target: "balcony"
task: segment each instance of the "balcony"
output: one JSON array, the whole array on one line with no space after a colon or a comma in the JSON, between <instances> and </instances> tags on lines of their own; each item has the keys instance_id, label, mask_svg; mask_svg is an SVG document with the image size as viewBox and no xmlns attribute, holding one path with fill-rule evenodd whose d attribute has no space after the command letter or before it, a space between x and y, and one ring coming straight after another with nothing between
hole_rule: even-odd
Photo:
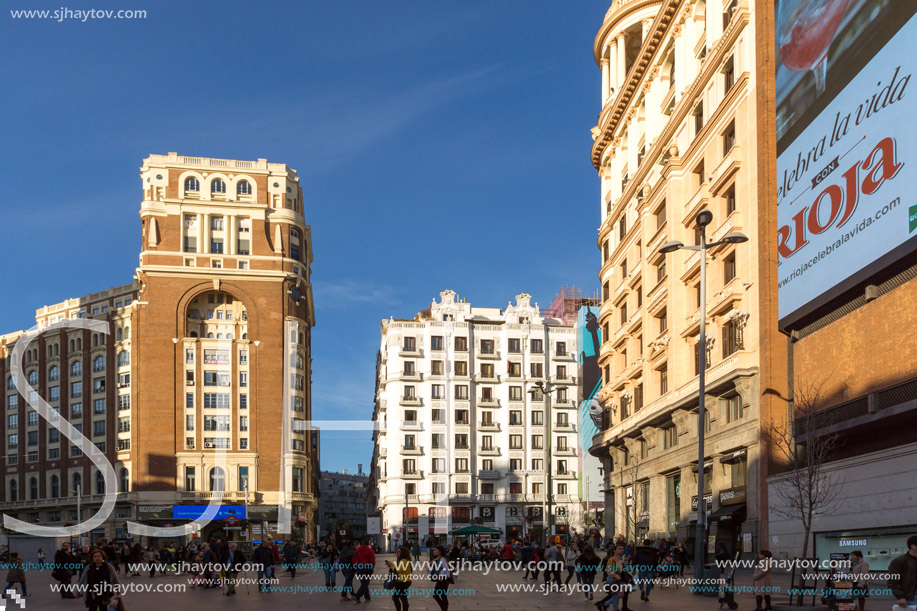
<instances>
[{"instance_id":1,"label":"balcony","mask_svg":"<svg viewBox=\"0 0 917 611\"><path fill-rule=\"evenodd\" d=\"M566 399L562 401L558 400L552 401L552 407L556 409L558 408L563 409L574 409L577 407L575 401L571 399Z\"/></svg>"},{"instance_id":2,"label":"balcony","mask_svg":"<svg viewBox=\"0 0 917 611\"><path fill-rule=\"evenodd\" d=\"M563 423L555 423L552 429L556 432L569 432L571 433L576 432L576 424L569 422Z\"/></svg>"},{"instance_id":3,"label":"balcony","mask_svg":"<svg viewBox=\"0 0 917 611\"><path fill-rule=\"evenodd\" d=\"M230 491L218 492L181 492L181 499L184 501L199 501L208 502L213 498L221 498L225 501L245 501L246 492L238 491L234 492ZM249 493L249 500L254 501L254 493Z\"/></svg>"},{"instance_id":4,"label":"balcony","mask_svg":"<svg viewBox=\"0 0 917 611\"><path fill-rule=\"evenodd\" d=\"M501 452L500 448L492 446L486 447L483 446L479 448L479 454L482 456L500 456Z\"/></svg>"},{"instance_id":5,"label":"balcony","mask_svg":"<svg viewBox=\"0 0 917 611\"><path fill-rule=\"evenodd\" d=\"M404 479L419 480L424 479L424 472L419 470L412 470L408 471L402 471L402 478Z\"/></svg>"},{"instance_id":6,"label":"balcony","mask_svg":"<svg viewBox=\"0 0 917 611\"><path fill-rule=\"evenodd\" d=\"M401 455L422 455L424 454L423 450L423 446L407 446L401 445Z\"/></svg>"},{"instance_id":7,"label":"balcony","mask_svg":"<svg viewBox=\"0 0 917 611\"><path fill-rule=\"evenodd\" d=\"M478 497L479 501L484 502L494 502L495 498L495 494L479 494Z\"/></svg>"},{"instance_id":8,"label":"balcony","mask_svg":"<svg viewBox=\"0 0 917 611\"><path fill-rule=\"evenodd\" d=\"M500 479L501 475L500 471L494 470L479 470L478 475L479 479L492 479L490 480Z\"/></svg>"},{"instance_id":9,"label":"balcony","mask_svg":"<svg viewBox=\"0 0 917 611\"><path fill-rule=\"evenodd\" d=\"M576 377L568 374L561 376L557 376L557 375L549 377L550 382L554 384L567 384L571 385L576 383Z\"/></svg>"},{"instance_id":10,"label":"balcony","mask_svg":"<svg viewBox=\"0 0 917 611\"><path fill-rule=\"evenodd\" d=\"M422 382L423 378L423 374L421 372L413 371L411 372L403 372L400 377L402 381L411 382Z\"/></svg>"},{"instance_id":11,"label":"balcony","mask_svg":"<svg viewBox=\"0 0 917 611\"><path fill-rule=\"evenodd\" d=\"M404 431L424 431L424 423L419 421L402 421L400 424L400 429Z\"/></svg>"},{"instance_id":12,"label":"balcony","mask_svg":"<svg viewBox=\"0 0 917 611\"><path fill-rule=\"evenodd\" d=\"M409 358L423 358L423 349L416 346L401 346L399 352L399 356Z\"/></svg>"},{"instance_id":13,"label":"balcony","mask_svg":"<svg viewBox=\"0 0 917 611\"><path fill-rule=\"evenodd\" d=\"M493 407L495 408L500 407L500 399L493 397L483 397L478 400L478 405L482 407Z\"/></svg>"},{"instance_id":14,"label":"balcony","mask_svg":"<svg viewBox=\"0 0 917 611\"><path fill-rule=\"evenodd\" d=\"M564 472L559 472L555 475L555 479L572 480L577 478L577 473L574 471L568 471Z\"/></svg>"},{"instance_id":15,"label":"balcony","mask_svg":"<svg viewBox=\"0 0 917 611\"><path fill-rule=\"evenodd\" d=\"M576 354L570 351L566 351L562 354L556 352L553 357L554 360L569 361L576 361Z\"/></svg>"},{"instance_id":16,"label":"balcony","mask_svg":"<svg viewBox=\"0 0 917 611\"><path fill-rule=\"evenodd\" d=\"M476 495L468 494L450 494L448 498L449 502L452 503L464 504L475 503L477 499Z\"/></svg>"},{"instance_id":17,"label":"balcony","mask_svg":"<svg viewBox=\"0 0 917 611\"><path fill-rule=\"evenodd\" d=\"M490 351L479 350L476 355L479 359L499 360L501 357L500 351L495 349L488 350Z\"/></svg>"},{"instance_id":18,"label":"balcony","mask_svg":"<svg viewBox=\"0 0 917 611\"><path fill-rule=\"evenodd\" d=\"M480 372L474 376L474 381L481 383L491 383L495 384L498 383L499 379L497 375L494 371L489 372Z\"/></svg>"},{"instance_id":19,"label":"balcony","mask_svg":"<svg viewBox=\"0 0 917 611\"><path fill-rule=\"evenodd\" d=\"M421 398L416 396L402 396L399 400L399 404L403 406L414 407L420 407L424 404Z\"/></svg>"},{"instance_id":20,"label":"balcony","mask_svg":"<svg viewBox=\"0 0 917 611\"><path fill-rule=\"evenodd\" d=\"M478 424L477 430L484 432L498 432L502 429L500 423L492 422L482 422Z\"/></svg>"},{"instance_id":21,"label":"balcony","mask_svg":"<svg viewBox=\"0 0 917 611\"><path fill-rule=\"evenodd\" d=\"M386 458L387 456L387 447L383 446L379 446L379 457L382 458Z\"/></svg>"},{"instance_id":22,"label":"balcony","mask_svg":"<svg viewBox=\"0 0 917 611\"><path fill-rule=\"evenodd\" d=\"M568 446L564 448L554 448L551 453L555 456L576 456L576 448L574 447Z\"/></svg>"},{"instance_id":23,"label":"balcony","mask_svg":"<svg viewBox=\"0 0 917 611\"><path fill-rule=\"evenodd\" d=\"M496 502L525 502L525 495L521 493L502 493L496 495Z\"/></svg>"},{"instance_id":24,"label":"balcony","mask_svg":"<svg viewBox=\"0 0 917 611\"><path fill-rule=\"evenodd\" d=\"M709 184L706 182L700 186L697 191L685 205L685 210L686 218L693 217L695 212L705 206L709 197Z\"/></svg>"}]
</instances>

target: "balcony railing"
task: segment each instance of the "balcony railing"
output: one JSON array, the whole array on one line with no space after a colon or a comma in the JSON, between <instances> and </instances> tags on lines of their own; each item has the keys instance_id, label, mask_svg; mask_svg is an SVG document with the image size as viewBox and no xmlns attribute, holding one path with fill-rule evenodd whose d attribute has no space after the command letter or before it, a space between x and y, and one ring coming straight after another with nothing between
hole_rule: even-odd
<instances>
[{"instance_id":1,"label":"balcony railing","mask_svg":"<svg viewBox=\"0 0 917 611\"><path fill-rule=\"evenodd\" d=\"M485 456L498 456L502 454L500 448L492 446L482 446L479 450L479 454Z\"/></svg>"}]
</instances>

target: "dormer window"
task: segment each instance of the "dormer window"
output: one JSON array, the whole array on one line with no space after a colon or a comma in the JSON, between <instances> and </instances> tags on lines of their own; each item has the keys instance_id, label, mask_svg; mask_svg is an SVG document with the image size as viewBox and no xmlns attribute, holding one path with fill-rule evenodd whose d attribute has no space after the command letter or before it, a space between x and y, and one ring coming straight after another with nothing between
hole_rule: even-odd
<instances>
[{"instance_id":1,"label":"dormer window","mask_svg":"<svg viewBox=\"0 0 917 611\"><path fill-rule=\"evenodd\" d=\"M240 181L237 185L237 195L252 195L252 187L250 182L246 181Z\"/></svg>"},{"instance_id":2,"label":"dormer window","mask_svg":"<svg viewBox=\"0 0 917 611\"><path fill-rule=\"evenodd\" d=\"M184 187L185 192L199 192L199 183L198 178L190 177L185 180Z\"/></svg>"},{"instance_id":3,"label":"dormer window","mask_svg":"<svg viewBox=\"0 0 917 611\"><path fill-rule=\"evenodd\" d=\"M211 184L211 194L226 194L226 185L224 181L220 179L215 179Z\"/></svg>"}]
</instances>

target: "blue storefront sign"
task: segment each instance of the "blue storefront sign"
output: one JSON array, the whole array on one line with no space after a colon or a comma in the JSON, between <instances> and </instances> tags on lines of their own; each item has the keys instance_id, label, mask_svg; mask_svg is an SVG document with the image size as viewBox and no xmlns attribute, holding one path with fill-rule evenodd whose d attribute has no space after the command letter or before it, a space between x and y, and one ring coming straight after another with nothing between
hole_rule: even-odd
<instances>
[{"instance_id":1,"label":"blue storefront sign","mask_svg":"<svg viewBox=\"0 0 917 611\"><path fill-rule=\"evenodd\" d=\"M172 509L172 517L175 519L185 519L194 520L200 518L204 513L208 505L174 505ZM211 519L216 520L222 520L231 516L242 520L246 519L245 505L223 505L218 508L216 515Z\"/></svg>"}]
</instances>

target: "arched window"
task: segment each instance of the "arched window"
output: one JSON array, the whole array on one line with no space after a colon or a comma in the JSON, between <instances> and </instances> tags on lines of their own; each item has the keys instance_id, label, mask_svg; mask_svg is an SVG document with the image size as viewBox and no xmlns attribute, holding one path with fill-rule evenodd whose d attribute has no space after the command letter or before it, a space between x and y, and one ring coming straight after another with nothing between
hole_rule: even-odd
<instances>
[{"instance_id":1,"label":"arched window","mask_svg":"<svg viewBox=\"0 0 917 611\"><path fill-rule=\"evenodd\" d=\"M72 477L72 489L74 496L82 494L81 477L81 473L74 473Z\"/></svg>"},{"instance_id":2,"label":"arched window","mask_svg":"<svg viewBox=\"0 0 917 611\"><path fill-rule=\"evenodd\" d=\"M69 343L69 348L72 353L75 349L75 341L71 339Z\"/></svg>"},{"instance_id":3,"label":"arched window","mask_svg":"<svg viewBox=\"0 0 917 611\"><path fill-rule=\"evenodd\" d=\"M207 338L210 339L214 338L214 334L211 332L207 334Z\"/></svg>"},{"instance_id":4,"label":"arched window","mask_svg":"<svg viewBox=\"0 0 917 611\"><path fill-rule=\"evenodd\" d=\"M18 501L18 486L16 480L10 480L9 500L12 502Z\"/></svg>"},{"instance_id":5,"label":"arched window","mask_svg":"<svg viewBox=\"0 0 917 611\"><path fill-rule=\"evenodd\" d=\"M104 476L101 471L97 471L95 479L95 493L100 495L105 493L105 485Z\"/></svg>"},{"instance_id":6,"label":"arched window","mask_svg":"<svg viewBox=\"0 0 917 611\"><path fill-rule=\"evenodd\" d=\"M191 331L190 333L190 337L195 338L199 337L198 336L198 333L195 331Z\"/></svg>"},{"instance_id":7,"label":"arched window","mask_svg":"<svg viewBox=\"0 0 917 611\"><path fill-rule=\"evenodd\" d=\"M222 468L218 467L214 467L210 472L210 491L225 491L225 474Z\"/></svg>"},{"instance_id":8,"label":"arched window","mask_svg":"<svg viewBox=\"0 0 917 611\"><path fill-rule=\"evenodd\" d=\"M185 180L184 187L185 192L199 192L199 182L197 178L193 177L189 177Z\"/></svg>"},{"instance_id":9,"label":"arched window","mask_svg":"<svg viewBox=\"0 0 917 611\"><path fill-rule=\"evenodd\" d=\"M38 375L37 371L34 370L28 373L28 383L33 386L38 384Z\"/></svg>"},{"instance_id":10,"label":"arched window","mask_svg":"<svg viewBox=\"0 0 917 611\"><path fill-rule=\"evenodd\" d=\"M122 468L120 472L120 479L119 486L120 492L124 493L129 492L129 473L126 468Z\"/></svg>"},{"instance_id":11,"label":"arched window","mask_svg":"<svg viewBox=\"0 0 917 611\"><path fill-rule=\"evenodd\" d=\"M93 361L93 372L101 372L105 370L105 357L100 355L96 357Z\"/></svg>"},{"instance_id":12,"label":"arched window","mask_svg":"<svg viewBox=\"0 0 917 611\"><path fill-rule=\"evenodd\" d=\"M116 331L116 341L122 341L123 339L123 330L119 327Z\"/></svg>"},{"instance_id":13,"label":"arched window","mask_svg":"<svg viewBox=\"0 0 917 611\"><path fill-rule=\"evenodd\" d=\"M130 328L131 327L128 326L124 327L124 338L125 340L129 340L130 338Z\"/></svg>"},{"instance_id":14,"label":"arched window","mask_svg":"<svg viewBox=\"0 0 917 611\"><path fill-rule=\"evenodd\" d=\"M49 370L48 375L49 381L56 381L60 379L60 370L58 366L52 366Z\"/></svg>"},{"instance_id":15,"label":"arched window","mask_svg":"<svg viewBox=\"0 0 917 611\"><path fill-rule=\"evenodd\" d=\"M215 179L211 184L211 193L215 194L219 193L220 194L226 194L226 185L224 181L220 179Z\"/></svg>"},{"instance_id":16,"label":"arched window","mask_svg":"<svg viewBox=\"0 0 917 611\"><path fill-rule=\"evenodd\" d=\"M59 356L59 346L60 345L56 344L54 346L54 356Z\"/></svg>"},{"instance_id":17,"label":"arched window","mask_svg":"<svg viewBox=\"0 0 917 611\"><path fill-rule=\"evenodd\" d=\"M252 195L252 187L250 182L244 180L237 183L237 195Z\"/></svg>"},{"instance_id":18,"label":"arched window","mask_svg":"<svg viewBox=\"0 0 917 611\"><path fill-rule=\"evenodd\" d=\"M59 498L60 494L60 481L58 475L52 475L50 482L50 494L51 498Z\"/></svg>"},{"instance_id":19,"label":"arched window","mask_svg":"<svg viewBox=\"0 0 917 611\"><path fill-rule=\"evenodd\" d=\"M224 337L223 333L217 333L217 339L223 339Z\"/></svg>"},{"instance_id":20,"label":"arched window","mask_svg":"<svg viewBox=\"0 0 917 611\"><path fill-rule=\"evenodd\" d=\"M38 500L38 481L35 477L31 477L29 483L29 500Z\"/></svg>"},{"instance_id":21,"label":"arched window","mask_svg":"<svg viewBox=\"0 0 917 611\"><path fill-rule=\"evenodd\" d=\"M117 356L118 366L125 366L130 364L130 352L126 351L120 351Z\"/></svg>"},{"instance_id":22,"label":"arched window","mask_svg":"<svg viewBox=\"0 0 917 611\"><path fill-rule=\"evenodd\" d=\"M82 375L82 366L81 361L74 361L71 365L71 376L78 376Z\"/></svg>"}]
</instances>

